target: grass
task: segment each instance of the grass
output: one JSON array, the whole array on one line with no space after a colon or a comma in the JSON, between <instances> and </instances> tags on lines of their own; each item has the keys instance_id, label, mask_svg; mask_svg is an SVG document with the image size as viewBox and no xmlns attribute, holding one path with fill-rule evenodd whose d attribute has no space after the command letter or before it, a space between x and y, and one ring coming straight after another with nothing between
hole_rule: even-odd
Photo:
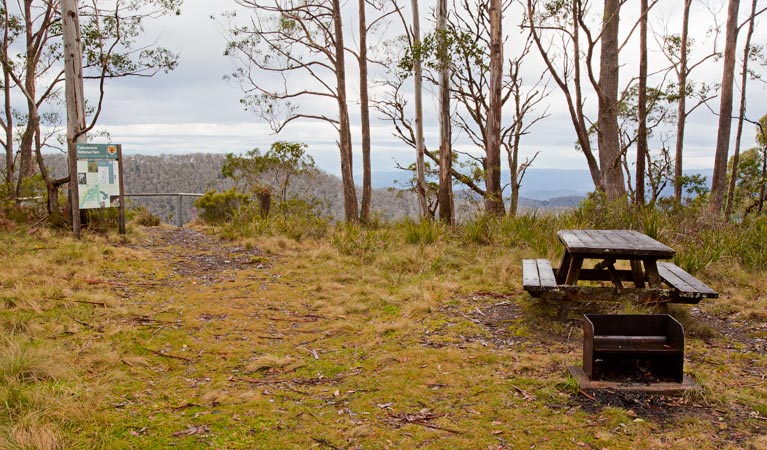
<instances>
[{"instance_id":1,"label":"grass","mask_svg":"<svg viewBox=\"0 0 767 450\"><path fill-rule=\"evenodd\" d=\"M582 338L578 322L556 322L556 307L529 298L521 288L521 258L533 256L557 257L556 229L564 224L587 223L585 218L534 215L497 221L485 218L467 227L453 231L436 224L404 224L371 229L341 225L322 237L248 234L247 240L217 245L206 253L175 241L162 242L160 235L174 230L136 228L126 242L115 236L86 235L82 242L44 231L0 233L1 255L7 267L0 275L0 405L0 448L418 448L765 448L767 390L763 381L767 360L764 350L767 278L729 250L701 267L699 275L723 294L721 299L671 309L688 327L686 369L706 388L703 394L660 409L677 411L661 416L628 405L593 405L566 375L566 366L579 364ZM594 309L636 312L634 305L579 305L573 313ZM253 252L242 265L234 267L233 246ZM202 257L221 256L221 266L194 266ZM668 232L662 219L650 218L661 238Z\"/></svg>"}]
</instances>

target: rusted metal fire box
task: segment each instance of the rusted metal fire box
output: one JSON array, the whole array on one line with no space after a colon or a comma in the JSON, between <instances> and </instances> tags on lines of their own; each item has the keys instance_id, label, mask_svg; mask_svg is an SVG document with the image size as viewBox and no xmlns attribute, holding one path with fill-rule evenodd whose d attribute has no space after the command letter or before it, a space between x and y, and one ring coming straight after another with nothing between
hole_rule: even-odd
<instances>
[{"instance_id":1,"label":"rusted metal fire box","mask_svg":"<svg viewBox=\"0 0 767 450\"><path fill-rule=\"evenodd\" d=\"M583 369L590 380L599 380L640 383L671 382L683 382L684 344L684 331L682 325L669 314L634 315L586 314L583 321L584 342L583 347Z\"/></svg>"}]
</instances>

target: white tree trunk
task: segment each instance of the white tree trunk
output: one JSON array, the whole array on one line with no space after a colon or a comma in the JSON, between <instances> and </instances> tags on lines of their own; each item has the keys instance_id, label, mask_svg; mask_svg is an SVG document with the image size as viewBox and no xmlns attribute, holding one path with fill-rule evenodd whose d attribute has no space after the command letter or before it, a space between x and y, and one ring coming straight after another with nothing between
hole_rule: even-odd
<instances>
[{"instance_id":1,"label":"white tree trunk","mask_svg":"<svg viewBox=\"0 0 767 450\"><path fill-rule=\"evenodd\" d=\"M415 119L416 169L416 191L419 203L420 215L422 219L429 218L430 214L426 194L424 155L423 116L422 96L423 90L422 85L423 81L421 61L420 19L419 17L418 0L411 0L413 19L412 27L413 41L413 45L417 52L418 57L414 58L414 85Z\"/></svg>"},{"instance_id":2,"label":"white tree trunk","mask_svg":"<svg viewBox=\"0 0 767 450\"><path fill-rule=\"evenodd\" d=\"M85 142L86 137L83 132L86 126L82 69L82 50L77 0L61 0L62 27L64 46L65 74L65 92L67 115L67 139L69 180L69 200L74 235L80 237L80 222L79 199L77 176L76 146L77 142Z\"/></svg>"}]
</instances>

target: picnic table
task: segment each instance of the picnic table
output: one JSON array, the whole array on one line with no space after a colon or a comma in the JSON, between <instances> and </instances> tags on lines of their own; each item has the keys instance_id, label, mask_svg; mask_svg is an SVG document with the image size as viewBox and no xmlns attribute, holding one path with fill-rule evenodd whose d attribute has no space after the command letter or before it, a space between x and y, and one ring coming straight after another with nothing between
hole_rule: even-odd
<instances>
[{"instance_id":1,"label":"picnic table","mask_svg":"<svg viewBox=\"0 0 767 450\"><path fill-rule=\"evenodd\" d=\"M615 301L631 301L639 303L697 303L706 298L715 298L719 295L709 287L673 263L658 260L674 258L675 250L644 234L633 230L561 230L556 234L565 248L559 268L553 268L547 259L523 259L523 287L534 297L558 300ZM583 266L586 260L598 260L591 269Z\"/></svg>"}]
</instances>

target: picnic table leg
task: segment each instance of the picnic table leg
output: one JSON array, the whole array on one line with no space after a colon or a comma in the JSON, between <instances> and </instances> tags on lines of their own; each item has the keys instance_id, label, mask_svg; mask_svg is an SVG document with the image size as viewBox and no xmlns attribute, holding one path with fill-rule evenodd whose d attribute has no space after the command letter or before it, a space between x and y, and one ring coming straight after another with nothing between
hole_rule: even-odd
<instances>
[{"instance_id":1,"label":"picnic table leg","mask_svg":"<svg viewBox=\"0 0 767 450\"><path fill-rule=\"evenodd\" d=\"M579 256L571 257L571 262L567 271L566 279L564 284L571 285L577 284L582 266L584 258ZM657 266L656 271L657 273Z\"/></svg>"},{"instance_id":2,"label":"picnic table leg","mask_svg":"<svg viewBox=\"0 0 767 450\"><path fill-rule=\"evenodd\" d=\"M571 256L568 251L565 251L555 277L558 284L564 284L571 264L572 260Z\"/></svg>"},{"instance_id":3,"label":"picnic table leg","mask_svg":"<svg viewBox=\"0 0 767 450\"><path fill-rule=\"evenodd\" d=\"M644 262L645 272L647 275L648 283L651 288L661 288L662 284L657 265L657 260L653 259L645 259ZM663 303L658 303L656 308L659 313L668 314L668 302L661 302Z\"/></svg>"},{"instance_id":4,"label":"picnic table leg","mask_svg":"<svg viewBox=\"0 0 767 450\"><path fill-rule=\"evenodd\" d=\"M658 269L657 265L657 261L654 259L644 259L644 264L645 272L647 276L649 286L652 288L661 288L661 280Z\"/></svg>"},{"instance_id":5,"label":"picnic table leg","mask_svg":"<svg viewBox=\"0 0 767 450\"><path fill-rule=\"evenodd\" d=\"M631 260L630 262L632 274L634 279L634 283L636 288L645 288L644 277L644 273L642 269L642 265L640 260Z\"/></svg>"},{"instance_id":6,"label":"picnic table leg","mask_svg":"<svg viewBox=\"0 0 767 450\"><path fill-rule=\"evenodd\" d=\"M570 285L576 285L579 277L580 271L582 267L584 258L579 256L572 257L567 252L563 258L563 263L560 267L560 273L561 273L566 262L567 269L566 270L566 277L563 284ZM566 320L568 314L570 303L570 299L565 299L560 302L557 316L560 321ZM558 273L558 283L560 283Z\"/></svg>"}]
</instances>

